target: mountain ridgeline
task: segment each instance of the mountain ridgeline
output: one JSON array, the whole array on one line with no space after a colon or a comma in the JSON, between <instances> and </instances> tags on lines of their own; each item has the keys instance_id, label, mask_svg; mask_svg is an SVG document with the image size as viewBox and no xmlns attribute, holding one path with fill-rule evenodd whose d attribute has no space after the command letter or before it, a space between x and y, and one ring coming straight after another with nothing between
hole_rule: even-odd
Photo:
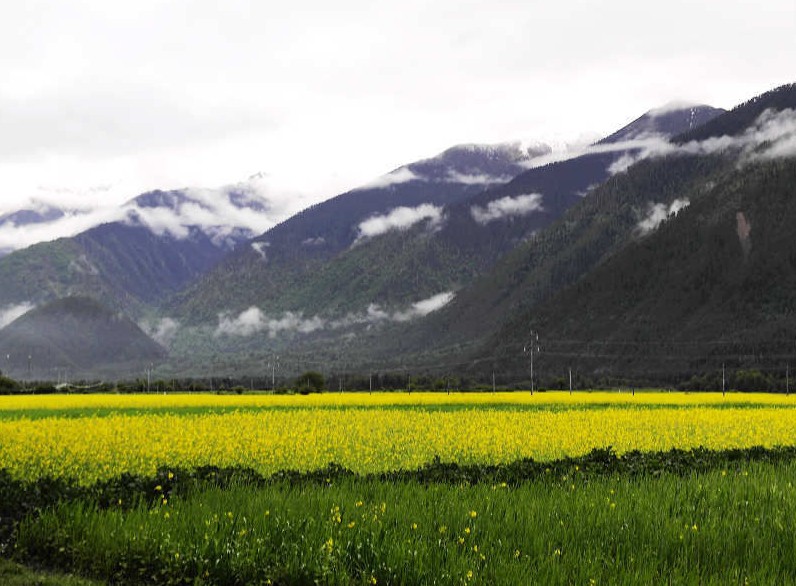
<instances>
[{"instance_id":1,"label":"mountain ridgeline","mask_svg":"<svg viewBox=\"0 0 796 586\"><path fill-rule=\"evenodd\" d=\"M506 254L491 268L459 291L451 303L412 325L402 325L389 335L365 334L361 344L351 341L346 351L368 357L372 366L386 366L390 356L401 356L403 362L441 374L465 370L485 380L496 371L511 380L529 380L529 349L537 334L542 340L536 366L549 378L563 380L570 370L589 379L627 375L657 383L687 379L722 367L784 369L786 357L793 353L792 305L786 292L796 264L785 226L793 220L793 152L767 156L772 137L758 136L759 144L746 141L762 117L779 112L787 118L780 128L786 131L796 100L795 86L785 86L748 102L708 123L713 130L693 129L673 139L677 148L649 157L608 178L554 222ZM786 134L783 146L793 137Z\"/></svg>"},{"instance_id":2,"label":"mountain ridgeline","mask_svg":"<svg viewBox=\"0 0 796 586\"><path fill-rule=\"evenodd\" d=\"M545 228L609 177L612 164L635 149L627 144L614 149L602 149L548 164L538 157L549 153L542 147L531 153L518 151L516 146L454 148L435 158L401 168L383 178L390 186L351 191L305 211L254 239L251 250L241 250L223 262L204 279L181 295L174 309L180 319L211 322L222 312L240 312L254 306L275 315L287 311L332 317L365 311L371 303L396 309L443 292L465 289L477 276L492 268L501 257ZM687 112L669 113L664 117L646 115L623 129L616 139L628 142L630 137L691 129L695 120L706 120L722 111L707 107L690 107ZM407 215L422 213L422 207L434 207L424 219L401 225L390 215L404 209ZM381 231L367 232L365 226L383 224Z\"/></svg>"},{"instance_id":3,"label":"mountain ridgeline","mask_svg":"<svg viewBox=\"0 0 796 586\"><path fill-rule=\"evenodd\" d=\"M49 365L110 372L123 363L129 372L159 362L165 376L237 376L258 372L279 353L283 377L310 369L333 373L342 382L346 372L460 374L510 384L530 384L529 348L533 348L536 384L562 384L571 370L576 380L629 380L660 385L707 379L721 369L779 372L796 356L796 304L791 293L796 283L796 249L788 230L796 219L796 149L793 145L796 104L796 85L787 85L758 96L727 112L706 106L670 106L651 111L579 153L554 153L544 145L464 145L397 169L370 184L317 204L255 236L250 228L191 226L182 221L175 229L153 229L149 209L178 209L191 194L156 192L139 197L134 215L73 237L18 250L0 259L0 311L15 304L40 306L0 330L0 350L7 356L44 356ZM170 355L118 312L161 320L172 328ZM227 194L229 205L250 209L253 215L270 213L243 190L238 199ZM51 302L55 299L90 294L103 304L83 299ZM25 361L7 365L18 373L35 367ZM94 348L88 339L127 341ZM70 331L76 355L65 355ZM209 205L206 194L190 205Z\"/></svg>"}]
</instances>

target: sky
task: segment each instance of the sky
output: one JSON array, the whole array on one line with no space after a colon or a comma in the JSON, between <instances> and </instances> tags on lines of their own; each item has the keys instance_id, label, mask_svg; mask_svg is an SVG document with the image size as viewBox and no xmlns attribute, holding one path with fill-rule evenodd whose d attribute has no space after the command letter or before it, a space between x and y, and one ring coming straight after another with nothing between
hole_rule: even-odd
<instances>
[{"instance_id":1,"label":"sky","mask_svg":"<svg viewBox=\"0 0 796 586\"><path fill-rule=\"evenodd\" d=\"M744 1L516 0L403 0L396 2L360 0L268 2L253 0L29 0L6 3L0 25L0 213L25 207L31 199L79 208L115 205L153 188L222 187L262 172L269 198L280 201L285 215L364 183L405 163L431 156L455 144L515 141L575 143L609 134L650 109L680 99L728 108L778 85L796 81L796 3L791 0Z\"/></svg>"}]
</instances>

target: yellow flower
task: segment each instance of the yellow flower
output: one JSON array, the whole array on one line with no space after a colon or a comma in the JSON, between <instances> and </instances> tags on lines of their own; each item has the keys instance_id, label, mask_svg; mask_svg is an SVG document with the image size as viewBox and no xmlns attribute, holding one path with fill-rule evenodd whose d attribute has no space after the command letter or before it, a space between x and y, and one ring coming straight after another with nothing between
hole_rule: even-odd
<instances>
[{"instance_id":1,"label":"yellow flower","mask_svg":"<svg viewBox=\"0 0 796 586\"><path fill-rule=\"evenodd\" d=\"M475 510L471 510L469 513L469 515L472 519L473 518L477 517L477 512Z\"/></svg>"}]
</instances>

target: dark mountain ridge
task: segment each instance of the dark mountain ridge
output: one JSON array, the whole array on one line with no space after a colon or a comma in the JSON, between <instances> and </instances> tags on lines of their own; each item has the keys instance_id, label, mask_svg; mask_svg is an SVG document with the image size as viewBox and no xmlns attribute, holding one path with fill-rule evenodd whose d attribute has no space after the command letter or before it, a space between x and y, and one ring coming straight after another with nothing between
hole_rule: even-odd
<instances>
[{"instance_id":1,"label":"dark mountain ridge","mask_svg":"<svg viewBox=\"0 0 796 586\"><path fill-rule=\"evenodd\" d=\"M788 337L796 333L791 296L787 292L796 272L796 255L786 227L796 221L793 192L796 153L776 159L746 158L731 147L712 155L674 154L642 161L595 192L594 202L603 208L588 210L589 202L582 203L547 232L546 239L562 234L556 246L567 254L544 270L536 263L530 246L519 251L486 280L477 284L470 292L480 291L482 307L495 303L504 322L476 354L515 369L523 367L522 349L532 329L547 339L547 365L561 373L568 364L591 374L659 374L659 380L689 376L701 368L716 369L720 362L743 366L774 367L762 357L789 354L794 348ZM796 108L796 85L787 85L766 93L675 139L678 144L744 133L768 110L785 111ZM465 294L445 311L448 323L462 323L468 299ZM668 209L649 230L642 230L645 214ZM586 263L578 263L579 249L592 255ZM568 226L586 220L576 233L568 233ZM691 204L674 213L674 201ZM581 245L584 234L592 234Z\"/></svg>"}]
</instances>

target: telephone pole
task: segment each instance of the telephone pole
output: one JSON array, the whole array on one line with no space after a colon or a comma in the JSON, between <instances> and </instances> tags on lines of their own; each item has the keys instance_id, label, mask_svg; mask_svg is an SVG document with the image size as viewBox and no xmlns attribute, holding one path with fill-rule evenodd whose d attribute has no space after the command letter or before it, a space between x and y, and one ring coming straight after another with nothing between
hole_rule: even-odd
<instances>
[{"instance_id":1,"label":"telephone pole","mask_svg":"<svg viewBox=\"0 0 796 586\"><path fill-rule=\"evenodd\" d=\"M530 373L531 395L534 391L534 354L540 352L538 332L532 330L529 337L529 341L524 348L523 352L530 355Z\"/></svg>"},{"instance_id":2,"label":"telephone pole","mask_svg":"<svg viewBox=\"0 0 796 586\"><path fill-rule=\"evenodd\" d=\"M725 393L725 383L726 379L725 374L725 365L723 362L722 367L722 394L724 397Z\"/></svg>"},{"instance_id":3,"label":"telephone pole","mask_svg":"<svg viewBox=\"0 0 796 586\"><path fill-rule=\"evenodd\" d=\"M275 391L275 370L278 364L279 357L273 354L271 362L272 378L272 392Z\"/></svg>"}]
</instances>

